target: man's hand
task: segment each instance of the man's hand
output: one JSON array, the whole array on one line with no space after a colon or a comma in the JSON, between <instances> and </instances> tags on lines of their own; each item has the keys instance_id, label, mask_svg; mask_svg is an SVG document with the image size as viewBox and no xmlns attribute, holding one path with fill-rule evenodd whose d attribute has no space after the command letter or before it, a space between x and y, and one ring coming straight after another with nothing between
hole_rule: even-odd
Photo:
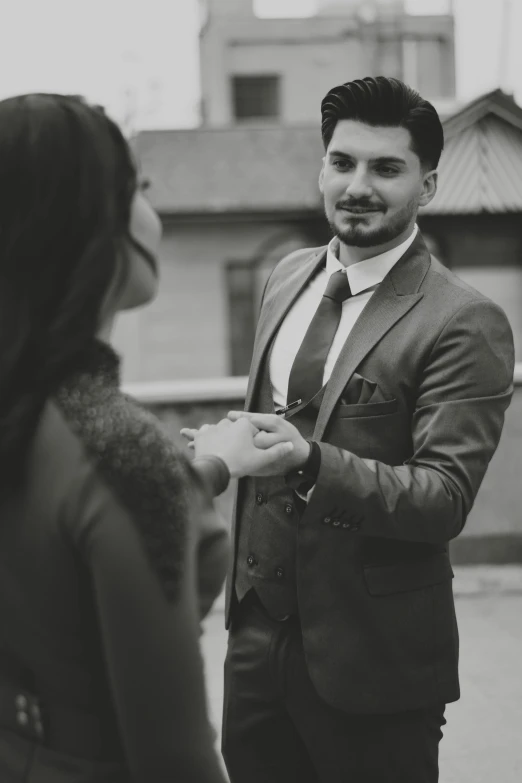
<instances>
[{"instance_id":1,"label":"man's hand","mask_svg":"<svg viewBox=\"0 0 522 783\"><path fill-rule=\"evenodd\" d=\"M182 429L181 433L189 442L189 447L192 441L196 457L208 455L214 455L222 458L227 465L233 478L237 478L245 476L266 476L279 475L288 458L293 451L294 447L292 443L282 438L275 439L272 444L265 443L262 448L255 444L254 439L260 434L256 427L252 425L246 417L238 417L234 422L229 418L221 420L217 425L204 425L198 430L186 428ZM291 469L287 467L286 472Z\"/></svg>"},{"instance_id":2,"label":"man's hand","mask_svg":"<svg viewBox=\"0 0 522 783\"><path fill-rule=\"evenodd\" d=\"M269 474L265 473L256 475L285 475L290 472L302 468L307 460L310 453L310 445L301 435L295 426L281 416L273 414L263 414L240 411L229 411L228 418L232 421L236 422L246 418L257 431L253 440L256 447L260 449L269 449L282 442L289 442L293 444L293 451L285 456L281 461L272 465L272 470L277 471Z\"/></svg>"}]
</instances>

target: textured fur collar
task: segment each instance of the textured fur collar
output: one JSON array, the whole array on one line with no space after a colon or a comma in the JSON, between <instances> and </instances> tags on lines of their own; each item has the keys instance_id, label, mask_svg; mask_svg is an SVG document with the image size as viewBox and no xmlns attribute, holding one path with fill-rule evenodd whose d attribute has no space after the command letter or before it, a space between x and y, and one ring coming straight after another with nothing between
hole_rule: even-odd
<instances>
[{"instance_id":1,"label":"textured fur collar","mask_svg":"<svg viewBox=\"0 0 522 783\"><path fill-rule=\"evenodd\" d=\"M141 532L150 561L159 577L166 596L171 600L176 597L179 588L187 530L189 501L192 487L188 462L163 432L157 419L132 399L120 391L120 358L108 345L96 340L77 362L76 367L55 395L55 400L72 429L80 439L95 462L101 476L110 486L136 522Z\"/></svg>"}]
</instances>

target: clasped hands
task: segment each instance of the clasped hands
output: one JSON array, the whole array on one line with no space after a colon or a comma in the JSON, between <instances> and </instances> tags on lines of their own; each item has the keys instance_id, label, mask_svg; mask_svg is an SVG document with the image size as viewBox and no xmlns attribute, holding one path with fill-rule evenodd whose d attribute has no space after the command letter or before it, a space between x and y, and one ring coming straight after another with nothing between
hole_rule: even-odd
<instances>
[{"instance_id":1,"label":"clasped hands","mask_svg":"<svg viewBox=\"0 0 522 783\"><path fill-rule=\"evenodd\" d=\"M308 458L311 446L301 435L296 427L282 417L274 414L262 414L239 411L230 411L228 416L215 425L204 424L200 429L183 428L180 432L189 442L189 447L193 448L196 456L214 455L220 457L227 465L233 478L248 476L265 476L284 475L302 467Z\"/></svg>"}]
</instances>

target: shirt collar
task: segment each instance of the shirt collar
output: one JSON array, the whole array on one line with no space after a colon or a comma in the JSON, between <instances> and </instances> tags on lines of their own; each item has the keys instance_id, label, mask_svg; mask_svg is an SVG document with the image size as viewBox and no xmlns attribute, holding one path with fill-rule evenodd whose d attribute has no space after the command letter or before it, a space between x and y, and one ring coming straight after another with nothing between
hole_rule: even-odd
<instances>
[{"instance_id":1,"label":"shirt collar","mask_svg":"<svg viewBox=\"0 0 522 783\"><path fill-rule=\"evenodd\" d=\"M413 242L418 232L418 227L416 224L411 234L404 242L392 249L375 256L346 267L346 271L352 296L381 283L391 269L400 259ZM345 268L338 259L339 239L336 235L330 242L327 249L326 270L328 278L335 272Z\"/></svg>"}]
</instances>

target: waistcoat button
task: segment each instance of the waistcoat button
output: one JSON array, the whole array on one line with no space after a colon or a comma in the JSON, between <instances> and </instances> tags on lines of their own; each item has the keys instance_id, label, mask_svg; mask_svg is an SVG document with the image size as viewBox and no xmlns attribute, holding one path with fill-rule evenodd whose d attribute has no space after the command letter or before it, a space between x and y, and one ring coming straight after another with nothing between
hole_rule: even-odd
<instances>
[{"instance_id":1,"label":"waistcoat button","mask_svg":"<svg viewBox=\"0 0 522 783\"><path fill-rule=\"evenodd\" d=\"M247 559L247 563L249 566L253 566L256 562L254 557L253 555L249 555Z\"/></svg>"},{"instance_id":2,"label":"waistcoat button","mask_svg":"<svg viewBox=\"0 0 522 783\"><path fill-rule=\"evenodd\" d=\"M264 501L264 496L260 493L259 492L256 496L256 503L257 505L261 505Z\"/></svg>"},{"instance_id":3,"label":"waistcoat button","mask_svg":"<svg viewBox=\"0 0 522 783\"><path fill-rule=\"evenodd\" d=\"M284 577L284 571L282 567L279 567L275 569L275 573L278 578L281 579Z\"/></svg>"},{"instance_id":4,"label":"waistcoat button","mask_svg":"<svg viewBox=\"0 0 522 783\"><path fill-rule=\"evenodd\" d=\"M285 511L287 515L291 515L293 512L293 506L290 504L286 504L285 509Z\"/></svg>"}]
</instances>

